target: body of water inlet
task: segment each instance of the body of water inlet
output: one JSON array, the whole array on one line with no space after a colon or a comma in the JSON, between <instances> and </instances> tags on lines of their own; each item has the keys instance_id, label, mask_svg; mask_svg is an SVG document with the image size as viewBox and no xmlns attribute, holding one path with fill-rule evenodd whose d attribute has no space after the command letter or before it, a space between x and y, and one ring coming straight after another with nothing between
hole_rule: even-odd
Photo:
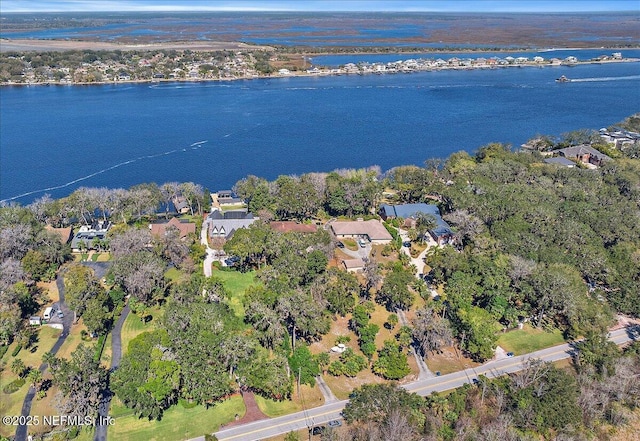
<instances>
[{"instance_id":1,"label":"body of water inlet","mask_svg":"<svg viewBox=\"0 0 640 441\"><path fill-rule=\"evenodd\" d=\"M640 62L539 68L531 67L484 70L420 72L411 74L316 77L296 77L219 82L61 86L3 87L0 91L0 200L28 203L48 192L54 197L64 197L80 186L122 188L145 182L194 181L213 191L229 187L249 173L271 179L280 175L379 165L384 170L403 164L421 164L430 157L444 158L459 150L473 151L489 142L502 142L517 146L538 134L557 135L580 128L597 129L609 126L640 110ZM562 74L574 80L569 83L555 83Z\"/></svg>"}]
</instances>

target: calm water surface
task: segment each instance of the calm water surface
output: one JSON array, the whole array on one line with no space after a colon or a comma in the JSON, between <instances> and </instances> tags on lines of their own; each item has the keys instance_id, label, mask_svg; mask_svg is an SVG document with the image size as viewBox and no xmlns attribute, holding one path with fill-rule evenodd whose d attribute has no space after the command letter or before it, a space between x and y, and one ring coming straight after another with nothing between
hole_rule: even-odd
<instances>
[{"instance_id":1,"label":"calm water surface","mask_svg":"<svg viewBox=\"0 0 640 441\"><path fill-rule=\"evenodd\" d=\"M404 164L422 164L426 158L445 157L458 150L472 151L489 142L504 142L517 146L538 134L558 134L581 128L600 129L640 110L640 63L568 67L429 72L412 74L294 78L201 83L174 83L75 87L69 86L7 87L0 89L0 199L28 203L46 193L59 198L82 186L128 187L141 182L195 181L213 190L227 188L249 173L273 179L279 175L378 165L385 169ZM576 81L565 84L555 83L554 79L563 74Z\"/></svg>"}]
</instances>

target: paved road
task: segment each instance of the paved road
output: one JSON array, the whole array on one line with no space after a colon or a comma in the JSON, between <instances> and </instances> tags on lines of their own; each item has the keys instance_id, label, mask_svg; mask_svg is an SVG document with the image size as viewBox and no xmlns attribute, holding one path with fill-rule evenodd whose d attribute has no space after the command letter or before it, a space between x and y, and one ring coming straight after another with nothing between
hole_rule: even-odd
<instances>
[{"instance_id":1,"label":"paved road","mask_svg":"<svg viewBox=\"0 0 640 441\"><path fill-rule=\"evenodd\" d=\"M61 320L63 327L63 329L55 344L49 352L54 355L55 355L65 341L71 329L73 318L73 314L65 304L63 275L59 274L56 279L56 283L59 293L59 300L58 305L59 309L63 311L64 316ZM26 396L25 397L21 411L22 416L29 416L31 411L32 401L36 393L34 388L30 387ZM28 430L26 425L19 425L16 430L15 439L17 441L27 441ZM40 372L44 373L48 366L45 362L39 366Z\"/></svg>"},{"instance_id":2,"label":"paved road","mask_svg":"<svg viewBox=\"0 0 640 441\"><path fill-rule=\"evenodd\" d=\"M118 368L122 356L121 337L121 333L122 327L130 311L128 304L123 309L121 314L112 331L112 347L111 372ZM111 393L109 393L101 404L98 411L100 423L106 421L110 405ZM104 424L97 424L94 435L94 441L107 441L107 432L108 426Z\"/></svg>"},{"instance_id":3,"label":"paved road","mask_svg":"<svg viewBox=\"0 0 640 441\"><path fill-rule=\"evenodd\" d=\"M525 363L530 359L539 359L552 362L568 358L572 355L574 350L570 344L564 344L521 356L492 361L478 367L438 377L434 377L416 381L402 386L409 391L425 397L436 391L441 392L459 387L466 383L472 383L474 378L483 375L489 378L493 378L522 370ZM342 410L348 401L342 400L304 411L276 418L254 422L248 424L219 431L215 434L220 441L237 440L247 441L267 438L311 427L315 425L322 424L334 419L340 419ZM627 329L621 329L610 333L610 339L617 344L622 344L632 340L640 338L637 334L633 337ZM203 436L192 441L204 441Z\"/></svg>"}]
</instances>

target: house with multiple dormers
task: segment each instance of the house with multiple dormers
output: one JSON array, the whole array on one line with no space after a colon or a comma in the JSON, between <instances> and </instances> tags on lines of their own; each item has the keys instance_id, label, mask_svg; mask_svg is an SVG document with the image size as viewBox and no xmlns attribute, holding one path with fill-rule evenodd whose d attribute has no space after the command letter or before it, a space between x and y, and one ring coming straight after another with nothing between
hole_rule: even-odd
<instances>
[{"instance_id":1,"label":"house with multiple dormers","mask_svg":"<svg viewBox=\"0 0 640 441\"><path fill-rule=\"evenodd\" d=\"M241 228L247 228L259 219L259 218L251 213L244 210L231 210L227 211L213 210L207 217L205 221L208 227L208 234L211 239L226 240L230 239L237 230Z\"/></svg>"}]
</instances>

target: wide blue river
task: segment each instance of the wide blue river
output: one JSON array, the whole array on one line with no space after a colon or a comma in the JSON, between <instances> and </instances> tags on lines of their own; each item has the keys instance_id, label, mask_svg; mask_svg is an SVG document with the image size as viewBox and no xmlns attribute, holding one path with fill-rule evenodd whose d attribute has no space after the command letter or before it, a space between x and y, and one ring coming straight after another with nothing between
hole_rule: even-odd
<instances>
[{"instance_id":1,"label":"wide blue river","mask_svg":"<svg viewBox=\"0 0 640 441\"><path fill-rule=\"evenodd\" d=\"M503 142L517 146L538 134L556 135L582 128L597 129L611 125L640 110L640 62L570 67L512 68L492 70L446 71L388 75L280 78L227 82L138 84L132 85L3 87L0 91L0 200L13 200L25 204L46 193L59 198L81 186L125 188L142 182L195 181L213 190L230 187L248 173L272 179L280 175L379 165L384 170L402 164L422 164L427 158L444 157L460 149L472 152L488 142ZM563 74L575 81L561 84L553 80Z\"/></svg>"}]
</instances>

